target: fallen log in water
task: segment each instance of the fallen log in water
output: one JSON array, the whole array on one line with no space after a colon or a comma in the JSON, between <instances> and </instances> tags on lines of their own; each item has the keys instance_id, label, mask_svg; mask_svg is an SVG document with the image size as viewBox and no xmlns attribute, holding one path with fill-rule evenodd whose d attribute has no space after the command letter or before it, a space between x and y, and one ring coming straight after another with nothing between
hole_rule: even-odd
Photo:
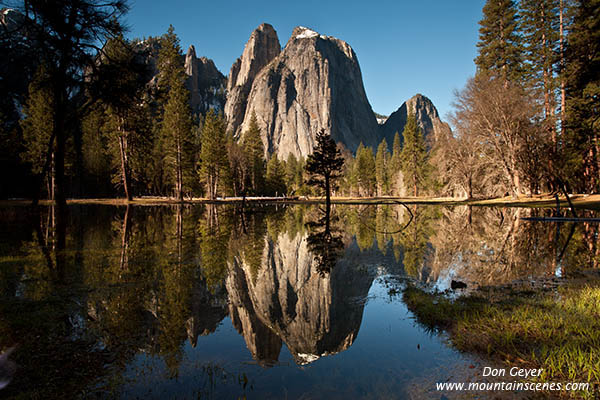
<instances>
[{"instance_id":1,"label":"fallen log in water","mask_svg":"<svg viewBox=\"0 0 600 400\"><path fill-rule=\"evenodd\" d=\"M600 222L600 218L586 218L564 217L520 217L521 220L537 221L558 222Z\"/></svg>"}]
</instances>

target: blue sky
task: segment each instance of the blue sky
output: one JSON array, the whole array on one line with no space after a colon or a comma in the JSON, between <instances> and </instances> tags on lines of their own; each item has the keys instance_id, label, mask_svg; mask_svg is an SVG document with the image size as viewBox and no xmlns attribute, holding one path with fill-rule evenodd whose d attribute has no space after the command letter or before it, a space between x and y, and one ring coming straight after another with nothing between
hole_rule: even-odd
<instances>
[{"instance_id":1,"label":"blue sky","mask_svg":"<svg viewBox=\"0 0 600 400\"><path fill-rule=\"evenodd\" d=\"M158 36L166 32L169 24L173 24L184 51L193 43L197 55L211 58L222 73L227 75L233 62L239 57L252 31L264 21L273 25L278 34L282 47L286 43L294 27L300 25L309 27L320 33L337 37L349 43L358 57L368 98L374 111L388 115L414 94L419 93L431 98L444 120L451 107L454 90L462 88L467 80L475 71L473 60L476 55L476 44L478 37L478 22L481 18L484 0L437 1L427 0L356 1L352 0L258 1L236 1L131 0L131 10L124 20L130 29L128 37Z\"/></svg>"}]
</instances>

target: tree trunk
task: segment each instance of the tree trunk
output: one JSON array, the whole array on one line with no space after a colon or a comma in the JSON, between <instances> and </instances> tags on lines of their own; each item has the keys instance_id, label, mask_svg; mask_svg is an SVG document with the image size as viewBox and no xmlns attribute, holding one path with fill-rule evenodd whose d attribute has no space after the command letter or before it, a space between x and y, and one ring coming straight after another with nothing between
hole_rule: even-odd
<instances>
[{"instance_id":1,"label":"tree trunk","mask_svg":"<svg viewBox=\"0 0 600 400\"><path fill-rule=\"evenodd\" d=\"M564 135L564 130L566 114L566 95L564 73L565 64L564 57L564 6L563 1L565 0L560 0L560 8L559 12L560 26L560 58L561 80L561 135Z\"/></svg>"},{"instance_id":2,"label":"tree trunk","mask_svg":"<svg viewBox=\"0 0 600 400\"><path fill-rule=\"evenodd\" d=\"M130 232L130 225L131 217L130 207L129 203L126 207L125 215L123 220L122 229L122 241L120 263L120 269L124 270L128 269L128 248Z\"/></svg>"},{"instance_id":3,"label":"tree trunk","mask_svg":"<svg viewBox=\"0 0 600 400\"><path fill-rule=\"evenodd\" d=\"M132 201L132 194L130 188L130 182L128 160L127 151L127 139L121 131L121 127L119 125L119 141L121 164L121 172L123 185L126 197L128 201Z\"/></svg>"},{"instance_id":4,"label":"tree trunk","mask_svg":"<svg viewBox=\"0 0 600 400\"><path fill-rule=\"evenodd\" d=\"M468 181L468 199L472 199L473 197L473 191L472 178L473 177L469 176Z\"/></svg>"},{"instance_id":5,"label":"tree trunk","mask_svg":"<svg viewBox=\"0 0 600 400\"><path fill-rule=\"evenodd\" d=\"M55 121L54 126L56 141L56 145L54 161L55 167L55 181L56 185L55 190L55 198L59 215L64 215L67 209L66 202L66 191L64 161L65 163L66 131L65 121L66 117L66 109L65 111L64 101L56 100L57 105L55 113Z\"/></svg>"},{"instance_id":6,"label":"tree trunk","mask_svg":"<svg viewBox=\"0 0 600 400\"><path fill-rule=\"evenodd\" d=\"M55 154L53 150L51 155L50 172L50 191L49 196L50 194L50 200L54 201L55 199L55 184L56 186L55 177L55 164L54 162Z\"/></svg>"},{"instance_id":7,"label":"tree trunk","mask_svg":"<svg viewBox=\"0 0 600 400\"><path fill-rule=\"evenodd\" d=\"M325 182L326 200L326 209L329 210L331 202L330 197L330 179L329 175L325 175Z\"/></svg>"},{"instance_id":8,"label":"tree trunk","mask_svg":"<svg viewBox=\"0 0 600 400\"><path fill-rule=\"evenodd\" d=\"M181 142L177 139L176 150L176 160L177 164L176 169L177 169L176 176L177 183L176 181L177 200L181 202L183 201L183 189L182 174L183 176L182 167L182 155Z\"/></svg>"}]
</instances>

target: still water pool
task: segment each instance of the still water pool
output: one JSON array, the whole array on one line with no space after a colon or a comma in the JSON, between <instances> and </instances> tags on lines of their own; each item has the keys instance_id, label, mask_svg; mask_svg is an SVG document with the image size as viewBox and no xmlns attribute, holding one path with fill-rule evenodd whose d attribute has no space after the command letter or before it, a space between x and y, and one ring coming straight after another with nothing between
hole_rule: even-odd
<instances>
[{"instance_id":1,"label":"still water pool","mask_svg":"<svg viewBox=\"0 0 600 400\"><path fill-rule=\"evenodd\" d=\"M402 298L406 284L456 294L473 288L541 278L556 279L581 266L595 268L598 261L597 225L544 224L520 219L546 213L540 210L386 205L382 206L334 206L329 214L314 206L258 206L244 210L228 206L119 207L71 205L66 229L57 229L53 208L4 207L0 212L4 227L0 247L0 351L17 345L12 357L18 366L12 381L0 394L9 398L243 398L255 399L449 398L435 390L435 383L475 375L483 367L479 356L459 353L448 344L445 334L420 324ZM467 289L451 290L452 281L466 284Z\"/></svg>"}]
</instances>

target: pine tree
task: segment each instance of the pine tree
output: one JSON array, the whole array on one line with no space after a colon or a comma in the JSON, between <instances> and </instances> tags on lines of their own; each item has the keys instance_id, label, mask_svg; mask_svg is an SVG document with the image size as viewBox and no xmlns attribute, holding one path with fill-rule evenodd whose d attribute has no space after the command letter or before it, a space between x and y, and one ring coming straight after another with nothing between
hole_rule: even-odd
<instances>
[{"instance_id":1,"label":"pine tree","mask_svg":"<svg viewBox=\"0 0 600 400\"><path fill-rule=\"evenodd\" d=\"M229 163L227 151L226 129L225 122L222 116L216 114L212 108L206 115L202 132L202 144L200 162L200 172L201 178L206 186L206 192L209 199L214 200L217 196L218 191L223 192L226 190L225 183L229 174Z\"/></svg>"},{"instance_id":2,"label":"pine tree","mask_svg":"<svg viewBox=\"0 0 600 400\"><path fill-rule=\"evenodd\" d=\"M272 156L267 163L266 185L269 195L281 195L285 194L287 190L286 185L286 167L283 162L279 160L276 156Z\"/></svg>"},{"instance_id":3,"label":"pine tree","mask_svg":"<svg viewBox=\"0 0 600 400\"><path fill-rule=\"evenodd\" d=\"M162 126L162 137L164 148L166 151L166 166L174 171L175 179L175 192L178 200L183 201L184 183L192 172L190 149L192 145L191 130L191 112L188 101L189 93L182 83L181 85L171 88L169 95L169 99L166 105L164 115Z\"/></svg>"},{"instance_id":4,"label":"pine tree","mask_svg":"<svg viewBox=\"0 0 600 400\"><path fill-rule=\"evenodd\" d=\"M397 194L398 194L401 185L399 181L401 177L401 162L402 142L400 134L396 131L394 138L390 163L390 185L392 190Z\"/></svg>"},{"instance_id":5,"label":"pine tree","mask_svg":"<svg viewBox=\"0 0 600 400\"><path fill-rule=\"evenodd\" d=\"M36 48L41 52L40 56L48 69L48 78L52 92L52 113L54 121L52 135L55 141L54 154L55 196L58 207L58 231L64 232L66 228L66 202L67 192L65 176L65 162L68 138L76 133L77 122L87 107L79 107L80 97L94 82L97 59L94 53L89 50L110 37L114 37L122 31L117 19L127 11L128 7L125 0L90 0L83 2L79 0L64 0L60 2L32 1L24 2L21 10L26 17L22 19L26 29L36 33ZM64 248L65 244L62 240L57 244L58 248ZM53 153L50 148L48 154Z\"/></svg>"},{"instance_id":6,"label":"pine tree","mask_svg":"<svg viewBox=\"0 0 600 400\"><path fill-rule=\"evenodd\" d=\"M139 100L144 89L145 66L139 62L131 46L121 35L107 42L103 53L104 57L103 62L99 69L99 73L103 80L111 84L111 92L106 91L99 104L99 108L104 108L107 121L104 130L108 139L110 152L115 170L121 171L117 175L115 181L123 186L127 200L131 201L133 197L132 182L132 162L133 154L140 149L135 148L144 135L143 123L139 120L144 114L144 105Z\"/></svg>"},{"instance_id":7,"label":"pine tree","mask_svg":"<svg viewBox=\"0 0 600 400\"><path fill-rule=\"evenodd\" d=\"M227 136L227 151L229 162L232 194L235 196L242 196L246 191L246 185L248 182L248 163L246 159L246 156L240 144L230 135Z\"/></svg>"},{"instance_id":8,"label":"pine tree","mask_svg":"<svg viewBox=\"0 0 600 400\"><path fill-rule=\"evenodd\" d=\"M30 164L31 172L37 175L47 172L45 177L47 181L48 195L49 199L54 199L54 172L53 163L55 152L54 148L55 146L52 134L53 126L53 95L50 87L48 87L48 78L46 69L41 65L29 86L29 91L27 101L23 111L25 117L21 122L25 150L21 155L22 160ZM50 165L45 168L46 161L50 159ZM46 156L50 148L50 157Z\"/></svg>"},{"instance_id":9,"label":"pine tree","mask_svg":"<svg viewBox=\"0 0 600 400\"><path fill-rule=\"evenodd\" d=\"M525 84L538 92L543 101L544 117L553 133L553 140L556 144L556 130L554 125L556 81L554 73L558 66L558 61L557 55L559 43L559 7L558 0L522 0L520 4L522 17L521 28L523 32L526 58L527 62L526 80Z\"/></svg>"},{"instance_id":10,"label":"pine tree","mask_svg":"<svg viewBox=\"0 0 600 400\"><path fill-rule=\"evenodd\" d=\"M265 167L264 148L259 127L255 113L253 112L251 116L249 127L243 134L242 140L242 144L248 164L248 176L250 181L248 187L255 194L260 194L264 191L265 175Z\"/></svg>"},{"instance_id":11,"label":"pine tree","mask_svg":"<svg viewBox=\"0 0 600 400\"><path fill-rule=\"evenodd\" d=\"M160 75L159 84L166 95L166 102L161 129L161 140L165 165L170 174L174 180L176 197L179 201L183 200L185 175L190 174L192 170L191 161L191 148L193 142L191 112L189 105L189 92L185 86L185 72L183 62L180 55L181 51L179 40L175 34L173 26L170 26L168 32L162 37L158 65Z\"/></svg>"},{"instance_id":12,"label":"pine tree","mask_svg":"<svg viewBox=\"0 0 600 400\"><path fill-rule=\"evenodd\" d=\"M590 1L578 0L575 4L573 21L568 33L565 57L566 68L564 74L566 85L566 116L565 127L568 150L567 163L564 174L570 176L575 188L580 191L591 192L600 190L600 36L600 1L596 0Z\"/></svg>"},{"instance_id":13,"label":"pine tree","mask_svg":"<svg viewBox=\"0 0 600 400\"><path fill-rule=\"evenodd\" d=\"M431 167L428 161L428 155L425 140L422 131L418 125L414 114L409 114L403 132L404 143L400 158L401 168L406 184L412 187L414 196L418 196L419 189L423 189L427 186L431 172Z\"/></svg>"},{"instance_id":14,"label":"pine tree","mask_svg":"<svg viewBox=\"0 0 600 400\"><path fill-rule=\"evenodd\" d=\"M390 156L388 151L388 147L387 143L384 138L379 145L377 151L375 164L376 168L376 172L377 186L379 195L383 195L388 194L390 185L390 173L392 172L390 169Z\"/></svg>"},{"instance_id":15,"label":"pine tree","mask_svg":"<svg viewBox=\"0 0 600 400\"><path fill-rule=\"evenodd\" d=\"M326 209L329 210L330 206L330 201L331 191L336 189L335 180L340 177L342 167L344 164L344 160L341 156L341 153L333 139L323 129L316 134L316 146L313 152L307 159L305 170L310 176L307 183L318 187L324 190L326 197Z\"/></svg>"},{"instance_id":16,"label":"pine tree","mask_svg":"<svg viewBox=\"0 0 600 400\"><path fill-rule=\"evenodd\" d=\"M519 33L519 19L515 4L512 0L488 0L483 8L483 18L480 22L478 49L480 54L474 59L479 72L492 72L501 76L506 80L510 80L518 83L522 78L522 45Z\"/></svg>"},{"instance_id":17,"label":"pine tree","mask_svg":"<svg viewBox=\"0 0 600 400\"><path fill-rule=\"evenodd\" d=\"M359 190L359 194L364 194L367 196L372 196L376 189L376 183L377 185L375 160L372 149L364 146L361 143L357 149L355 165L355 169L356 179L358 183Z\"/></svg>"},{"instance_id":18,"label":"pine tree","mask_svg":"<svg viewBox=\"0 0 600 400\"><path fill-rule=\"evenodd\" d=\"M84 158L83 161L85 173L85 182L92 190L91 194L88 189L87 194L98 197L105 197L109 195L111 187L111 158L109 148L108 137L104 133L104 128L107 121L104 109L101 105L97 105L88 113L82 121L82 150Z\"/></svg>"},{"instance_id":19,"label":"pine tree","mask_svg":"<svg viewBox=\"0 0 600 400\"><path fill-rule=\"evenodd\" d=\"M287 158L286 165L286 184L289 190L296 190L299 188L296 184L296 177L298 161L296 157L293 153L289 153Z\"/></svg>"}]
</instances>

